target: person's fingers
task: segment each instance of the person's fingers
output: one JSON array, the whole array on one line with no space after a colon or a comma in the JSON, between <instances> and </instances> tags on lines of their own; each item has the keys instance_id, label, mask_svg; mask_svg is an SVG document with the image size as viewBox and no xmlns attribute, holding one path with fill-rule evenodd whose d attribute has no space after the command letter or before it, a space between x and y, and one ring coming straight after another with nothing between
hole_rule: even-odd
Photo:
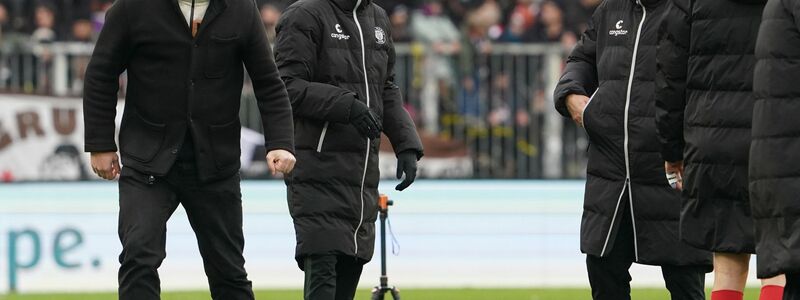
<instances>
[{"instance_id":1,"label":"person's fingers","mask_svg":"<svg viewBox=\"0 0 800 300\"><path fill-rule=\"evenodd\" d=\"M413 183L415 181L417 174L417 168L415 164L414 164L407 170L406 171L406 179L411 181L409 182Z\"/></svg>"},{"instance_id":2,"label":"person's fingers","mask_svg":"<svg viewBox=\"0 0 800 300\"><path fill-rule=\"evenodd\" d=\"M404 180L399 184L396 186L396 190L401 191L402 191L408 187L415 181L416 175L416 167L411 166L413 167L405 168L404 167L405 176L406 176Z\"/></svg>"},{"instance_id":3,"label":"person's fingers","mask_svg":"<svg viewBox=\"0 0 800 300\"><path fill-rule=\"evenodd\" d=\"M107 173L110 166L106 166L103 164L102 164L98 166L95 166L95 172L99 177L103 179L107 179L108 176L105 174Z\"/></svg>"},{"instance_id":4,"label":"person's fingers","mask_svg":"<svg viewBox=\"0 0 800 300\"><path fill-rule=\"evenodd\" d=\"M114 179L121 174L121 168L118 157L115 156L113 160L112 161L112 172L113 174L112 179Z\"/></svg>"},{"instance_id":5,"label":"person's fingers","mask_svg":"<svg viewBox=\"0 0 800 300\"><path fill-rule=\"evenodd\" d=\"M402 191L411 185L412 181L410 181L407 177L406 179L401 182L401 183L397 185L395 189L398 191Z\"/></svg>"},{"instance_id":6,"label":"person's fingers","mask_svg":"<svg viewBox=\"0 0 800 300\"><path fill-rule=\"evenodd\" d=\"M268 157L268 162L267 160L268 166L268 168L271 174L274 175L277 173L276 162L274 157Z\"/></svg>"},{"instance_id":7,"label":"person's fingers","mask_svg":"<svg viewBox=\"0 0 800 300\"><path fill-rule=\"evenodd\" d=\"M276 167L276 171L283 173L287 173L288 165L288 160L285 158L278 158L277 160Z\"/></svg>"},{"instance_id":8,"label":"person's fingers","mask_svg":"<svg viewBox=\"0 0 800 300\"><path fill-rule=\"evenodd\" d=\"M398 180L402 178L403 172L403 161L399 159L398 160L397 170L396 173L396 177Z\"/></svg>"},{"instance_id":9,"label":"person's fingers","mask_svg":"<svg viewBox=\"0 0 800 300\"><path fill-rule=\"evenodd\" d=\"M287 159L287 166L284 173L288 174L292 172L296 163L296 159L295 159L292 157L291 159Z\"/></svg>"}]
</instances>

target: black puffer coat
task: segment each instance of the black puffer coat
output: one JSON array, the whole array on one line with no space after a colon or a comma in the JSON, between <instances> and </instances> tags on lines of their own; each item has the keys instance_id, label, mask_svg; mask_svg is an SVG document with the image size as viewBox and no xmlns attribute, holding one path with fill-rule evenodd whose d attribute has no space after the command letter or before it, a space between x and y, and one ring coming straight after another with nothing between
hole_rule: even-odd
<instances>
[{"instance_id":1,"label":"black puffer coat","mask_svg":"<svg viewBox=\"0 0 800 300\"><path fill-rule=\"evenodd\" d=\"M800 58L800 2L785 0L769 0L765 8L756 46L756 63L754 81L754 90L756 98L753 115L752 143L750 153L750 190L753 216L755 220L758 278L766 278L785 273L800 273L800 196L800 112L800 69L796 66Z\"/></svg>"},{"instance_id":2,"label":"black puffer coat","mask_svg":"<svg viewBox=\"0 0 800 300\"><path fill-rule=\"evenodd\" d=\"M657 124L664 160L672 162L683 160L685 165L683 198L681 221L681 237L684 242L696 247L717 252L754 253L753 222L749 205L747 173L752 109L754 101L752 90L752 71L755 64L754 48L764 2L756 0L670 0L659 35L656 104Z\"/></svg>"},{"instance_id":3,"label":"black puffer coat","mask_svg":"<svg viewBox=\"0 0 800 300\"><path fill-rule=\"evenodd\" d=\"M679 195L667 183L659 150L654 121L654 83L656 30L665 6L662 0L648 0L640 4L632 0L606 0L598 7L587 30L570 56L565 70L555 92L556 109L564 116L569 116L564 99L571 94L594 95L584 110L584 124L591 143L588 153L589 157L581 234L581 251L596 256L606 256L611 250L612 240L623 209L631 211L633 216L636 262L655 265L711 265L710 254L690 247L680 242L678 237L680 202Z\"/></svg>"},{"instance_id":4,"label":"black puffer coat","mask_svg":"<svg viewBox=\"0 0 800 300\"><path fill-rule=\"evenodd\" d=\"M352 101L364 101L382 121L384 132L389 138L397 154L410 149L422 157L422 147L413 122L404 108L400 91L393 82L395 53L391 38L389 21L383 9L367 0L300 0L287 9L278 24L275 49L277 65L286 85L294 111L297 164L294 171L287 179L289 208L294 221L297 239L296 258L302 267L302 258L310 254L325 254L330 253L355 256L366 262L371 259L374 247L374 225L378 212L377 207L379 174L378 161L379 140L369 141L361 136L353 126L347 123ZM352 93L358 94L357 100L352 97Z\"/></svg>"}]
</instances>

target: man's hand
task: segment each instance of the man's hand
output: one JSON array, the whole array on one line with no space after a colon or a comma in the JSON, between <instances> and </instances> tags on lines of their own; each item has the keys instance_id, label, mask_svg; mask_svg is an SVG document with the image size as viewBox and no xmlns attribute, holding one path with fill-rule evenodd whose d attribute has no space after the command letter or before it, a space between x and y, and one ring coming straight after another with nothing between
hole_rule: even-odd
<instances>
[{"instance_id":1,"label":"man's hand","mask_svg":"<svg viewBox=\"0 0 800 300\"><path fill-rule=\"evenodd\" d=\"M402 191L411 185L415 181L417 170L417 166L418 156L416 151L412 150L407 150L402 152L397 155L397 159L398 163L397 168L397 179L401 179L404 173L405 174L405 178L401 183L396 186L396 190Z\"/></svg>"},{"instance_id":2,"label":"man's hand","mask_svg":"<svg viewBox=\"0 0 800 300\"><path fill-rule=\"evenodd\" d=\"M272 150L267 154L266 158L268 165L270 171L273 176L279 173L287 174L291 173L296 163L296 159L294 155L287 151L278 149L279 150Z\"/></svg>"},{"instance_id":3,"label":"man's hand","mask_svg":"<svg viewBox=\"0 0 800 300\"><path fill-rule=\"evenodd\" d=\"M364 138L375 139L380 138L380 136L382 129L380 124L375 116L366 104L355 99L351 107L350 112L349 121L359 132Z\"/></svg>"},{"instance_id":4,"label":"man's hand","mask_svg":"<svg viewBox=\"0 0 800 300\"><path fill-rule=\"evenodd\" d=\"M679 191L682 191L683 187L683 182L684 164L682 160L675 162L665 162L665 170L668 178L674 174L676 177L676 182L674 188Z\"/></svg>"},{"instance_id":5,"label":"man's hand","mask_svg":"<svg viewBox=\"0 0 800 300\"><path fill-rule=\"evenodd\" d=\"M102 178L108 180L112 180L116 178L120 173L120 169L119 158L116 152L91 152L91 164L93 172Z\"/></svg>"},{"instance_id":6,"label":"man's hand","mask_svg":"<svg viewBox=\"0 0 800 300\"><path fill-rule=\"evenodd\" d=\"M566 105L574 122L583 128L583 122L582 115L585 108L589 101L589 97L582 95L576 94L572 94L567 96L566 101Z\"/></svg>"}]
</instances>

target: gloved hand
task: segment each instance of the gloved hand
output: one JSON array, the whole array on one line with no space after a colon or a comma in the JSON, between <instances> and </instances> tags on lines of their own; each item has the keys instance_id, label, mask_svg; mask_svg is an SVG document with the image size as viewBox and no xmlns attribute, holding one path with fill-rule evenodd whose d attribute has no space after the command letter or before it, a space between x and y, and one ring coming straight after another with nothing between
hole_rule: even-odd
<instances>
[{"instance_id":1,"label":"gloved hand","mask_svg":"<svg viewBox=\"0 0 800 300\"><path fill-rule=\"evenodd\" d=\"M405 179L401 183L396 186L396 190L402 191L411 185L415 181L417 170L418 153L414 150L405 150L397 155L398 166L397 167L397 179L401 179L405 172Z\"/></svg>"},{"instance_id":2,"label":"gloved hand","mask_svg":"<svg viewBox=\"0 0 800 300\"><path fill-rule=\"evenodd\" d=\"M382 128L376 117L365 103L362 102L355 99L350 109L349 121L359 132L364 138L375 139L379 138L382 130Z\"/></svg>"}]
</instances>

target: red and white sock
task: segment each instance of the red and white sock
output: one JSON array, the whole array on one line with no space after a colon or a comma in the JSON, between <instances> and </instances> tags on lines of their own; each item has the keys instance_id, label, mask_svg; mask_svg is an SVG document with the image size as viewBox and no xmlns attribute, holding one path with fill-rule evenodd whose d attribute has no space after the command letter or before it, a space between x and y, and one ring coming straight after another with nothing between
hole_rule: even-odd
<instances>
[{"instance_id":1,"label":"red and white sock","mask_svg":"<svg viewBox=\"0 0 800 300\"><path fill-rule=\"evenodd\" d=\"M784 292L784 287L776 285L764 285L761 289L759 300L782 300Z\"/></svg>"},{"instance_id":2,"label":"red and white sock","mask_svg":"<svg viewBox=\"0 0 800 300\"><path fill-rule=\"evenodd\" d=\"M719 290L717 291L713 291L711 295L711 300L742 300L743 298L743 292L739 291L731 290Z\"/></svg>"}]
</instances>

